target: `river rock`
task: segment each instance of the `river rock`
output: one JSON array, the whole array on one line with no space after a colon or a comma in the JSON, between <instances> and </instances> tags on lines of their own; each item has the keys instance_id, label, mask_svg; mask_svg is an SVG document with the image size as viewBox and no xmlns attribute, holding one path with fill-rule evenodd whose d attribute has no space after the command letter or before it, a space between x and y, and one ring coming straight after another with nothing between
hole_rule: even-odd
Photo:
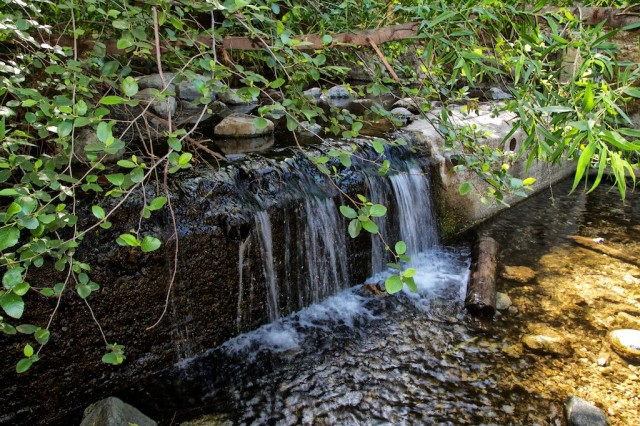
<instances>
[{"instance_id":1,"label":"river rock","mask_svg":"<svg viewBox=\"0 0 640 426\"><path fill-rule=\"evenodd\" d=\"M609 332L609 339L612 349L621 356L635 362L640 362L640 330L628 329L620 329Z\"/></svg>"},{"instance_id":2,"label":"river rock","mask_svg":"<svg viewBox=\"0 0 640 426\"><path fill-rule=\"evenodd\" d=\"M405 108L414 114L418 114L421 113L421 109L419 104L411 98L402 98L395 102L392 106L394 108Z\"/></svg>"},{"instance_id":3,"label":"river rock","mask_svg":"<svg viewBox=\"0 0 640 426\"><path fill-rule=\"evenodd\" d=\"M267 126L263 128L257 128L256 124L258 117L240 113L234 113L223 119L214 129L214 134L219 137L245 138L249 138L273 134L274 130L274 123L266 118Z\"/></svg>"},{"instance_id":4,"label":"river rock","mask_svg":"<svg viewBox=\"0 0 640 426\"><path fill-rule=\"evenodd\" d=\"M636 329L640 330L640 316L634 316L625 312L621 312L616 315L614 321L618 328Z\"/></svg>"},{"instance_id":5,"label":"river rock","mask_svg":"<svg viewBox=\"0 0 640 426\"><path fill-rule=\"evenodd\" d=\"M176 88L172 81L174 78L174 73L163 73L164 82L158 73L153 74L141 76L136 79L138 84L139 89L143 90L149 88L160 90L164 88L165 83L168 85L166 90L176 94Z\"/></svg>"},{"instance_id":6,"label":"river rock","mask_svg":"<svg viewBox=\"0 0 640 426\"><path fill-rule=\"evenodd\" d=\"M499 310L505 310L509 309L512 305L512 302L510 298L506 293L498 292L496 294L496 309Z\"/></svg>"},{"instance_id":7,"label":"river rock","mask_svg":"<svg viewBox=\"0 0 640 426\"><path fill-rule=\"evenodd\" d=\"M535 352L552 355L560 357L569 357L573 351L567 339L549 328L548 330L544 330L544 333L536 334L530 334L526 335L522 338L522 342L525 347Z\"/></svg>"},{"instance_id":8,"label":"river rock","mask_svg":"<svg viewBox=\"0 0 640 426\"><path fill-rule=\"evenodd\" d=\"M495 87L493 87L489 89L488 98L492 100L502 100L511 99L514 97L510 94L505 92L499 88Z\"/></svg>"},{"instance_id":9,"label":"river rock","mask_svg":"<svg viewBox=\"0 0 640 426\"><path fill-rule=\"evenodd\" d=\"M604 412L588 401L576 396L571 396L566 399L564 410L568 426L608 426L608 421Z\"/></svg>"},{"instance_id":10,"label":"river rock","mask_svg":"<svg viewBox=\"0 0 640 426\"><path fill-rule=\"evenodd\" d=\"M99 140L95 131L86 127L78 130L75 139L73 147L74 151L73 163L87 163L90 161L88 156L92 151L96 151L97 148L105 146L100 140ZM121 159L125 151L124 146L114 154L108 154L101 160L105 163L114 163ZM94 152L98 157L102 157L104 155L104 151Z\"/></svg>"},{"instance_id":11,"label":"river rock","mask_svg":"<svg viewBox=\"0 0 640 426\"><path fill-rule=\"evenodd\" d=\"M314 87L304 91L303 93L305 97L310 98L312 98L318 100L320 99L322 94L322 90L318 87Z\"/></svg>"},{"instance_id":12,"label":"river rock","mask_svg":"<svg viewBox=\"0 0 640 426\"><path fill-rule=\"evenodd\" d=\"M158 99L156 89L152 88L147 88L138 92L134 97L135 98L141 100L141 106L143 107L147 106L142 104L150 104L150 107L155 114L164 119L169 115L173 116L175 114L177 107L177 102L175 96L168 96L164 99Z\"/></svg>"},{"instance_id":13,"label":"river rock","mask_svg":"<svg viewBox=\"0 0 640 426\"><path fill-rule=\"evenodd\" d=\"M337 85L330 88L327 92L327 96L331 99L349 99L351 98L351 94L349 90L345 86L341 85Z\"/></svg>"},{"instance_id":14,"label":"river rock","mask_svg":"<svg viewBox=\"0 0 640 426\"><path fill-rule=\"evenodd\" d=\"M521 283L526 283L531 281L536 278L536 273L531 268L523 266L504 266L501 277L506 280L515 281Z\"/></svg>"},{"instance_id":15,"label":"river rock","mask_svg":"<svg viewBox=\"0 0 640 426\"><path fill-rule=\"evenodd\" d=\"M140 426L155 426L157 423L142 413L134 407L125 403L119 399L114 397L109 397L93 404L85 410L83 419L80 426L115 426L130 425L134 424Z\"/></svg>"}]
</instances>

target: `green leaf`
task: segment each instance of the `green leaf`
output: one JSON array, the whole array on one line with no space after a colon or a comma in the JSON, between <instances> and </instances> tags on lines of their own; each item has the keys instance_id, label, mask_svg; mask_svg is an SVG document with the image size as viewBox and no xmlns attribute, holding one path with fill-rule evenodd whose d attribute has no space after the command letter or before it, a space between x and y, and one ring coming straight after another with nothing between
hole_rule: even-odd
<instances>
[{"instance_id":1,"label":"green leaf","mask_svg":"<svg viewBox=\"0 0 640 426\"><path fill-rule=\"evenodd\" d=\"M141 244L141 249L144 253L149 252L157 250L161 245L161 241L158 239L154 237L150 236L145 236Z\"/></svg>"},{"instance_id":2,"label":"green leaf","mask_svg":"<svg viewBox=\"0 0 640 426\"><path fill-rule=\"evenodd\" d=\"M285 79L281 78L277 78L276 80L272 81L269 85L271 88L276 89L280 87L286 82Z\"/></svg>"},{"instance_id":3,"label":"green leaf","mask_svg":"<svg viewBox=\"0 0 640 426\"><path fill-rule=\"evenodd\" d=\"M342 152L339 156L339 159L342 165L347 168L351 166L352 165L351 154L346 152Z\"/></svg>"},{"instance_id":4,"label":"green leaf","mask_svg":"<svg viewBox=\"0 0 640 426\"><path fill-rule=\"evenodd\" d=\"M107 180L112 184L115 186L121 186L124 182L124 174L120 173L116 174L106 175Z\"/></svg>"},{"instance_id":5,"label":"green leaf","mask_svg":"<svg viewBox=\"0 0 640 426\"><path fill-rule=\"evenodd\" d=\"M535 178L531 177L524 179L522 183L526 186L532 185L536 180Z\"/></svg>"},{"instance_id":6,"label":"green leaf","mask_svg":"<svg viewBox=\"0 0 640 426\"><path fill-rule=\"evenodd\" d=\"M12 290L16 295L21 296L25 295L28 291L29 291L30 287L29 283L23 281L15 286Z\"/></svg>"},{"instance_id":7,"label":"green leaf","mask_svg":"<svg viewBox=\"0 0 640 426\"><path fill-rule=\"evenodd\" d=\"M181 154L178 160L178 164L181 165L185 165L189 163L192 158L192 154L187 152Z\"/></svg>"},{"instance_id":8,"label":"green leaf","mask_svg":"<svg viewBox=\"0 0 640 426\"><path fill-rule=\"evenodd\" d=\"M170 137L172 138L168 138L167 143L171 149L172 148L174 151L178 151L178 152L182 150L182 145L179 139L174 137Z\"/></svg>"},{"instance_id":9,"label":"green leaf","mask_svg":"<svg viewBox=\"0 0 640 426\"><path fill-rule=\"evenodd\" d=\"M395 275L392 275L385 280L385 287L386 291L390 294L394 294L402 290L403 288L403 284L402 280L399 276Z\"/></svg>"},{"instance_id":10,"label":"green leaf","mask_svg":"<svg viewBox=\"0 0 640 426\"><path fill-rule=\"evenodd\" d=\"M632 87L624 87L623 90L624 93L635 98L640 98L640 88Z\"/></svg>"},{"instance_id":11,"label":"green leaf","mask_svg":"<svg viewBox=\"0 0 640 426\"><path fill-rule=\"evenodd\" d=\"M472 190L472 186L469 182L465 182L461 184L459 188L459 194L462 196L468 195L471 190Z\"/></svg>"},{"instance_id":12,"label":"green leaf","mask_svg":"<svg viewBox=\"0 0 640 426\"><path fill-rule=\"evenodd\" d=\"M351 238L356 238L360 233L362 228L361 223L358 219L355 219L351 220L348 226L348 232Z\"/></svg>"},{"instance_id":13,"label":"green leaf","mask_svg":"<svg viewBox=\"0 0 640 426\"><path fill-rule=\"evenodd\" d=\"M132 97L137 94L139 89L137 81L133 78L133 77L129 76L122 81L121 87L124 94L128 97Z\"/></svg>"},{"instance_id":14,"label":"green leaf","mask_svg":"<svg viewBox=\"0 0 640 426\"><path fill-rule=\"evenodd\" d=\"M387 209L384 205L376 204L371 205L369 211L370 216L377 217L382 217L387 213Z\"/></svg>"},{"instance_id":15,"label":"green leaf","mask_svg":"<svg viewBox=\"0 0 640 426\"><path fill-rule=\"evenodd\" d=\"M0 252L8 248L12 247L17 244L20 236L20 231L16 227L12 226L10 227L0 228Z\"/></svg>"},{"instance_id":16,"label":"green leaf","mask_svg":"<svg viewBox=\"0 0 640 426\"><path fill-rule=\"evenodd\" d=\"M404 241L398 241L395 245L395 251L397 255L403 255L405 252L406 254L407 247Z\"/></svg>"},{"instance_id":17,"label":"green leaf","mask_svg":"<svg viewBox=\"0 0 640 426\"><path fill-rule=\"evenodd\" d=\"M24 355L29 358L34 354L34 350L32 346L30 344L26 344L23 350Z\"/></svg>"},{"instance_id":18,"label":"green leaf","mask_svg":"<svg viewBox=\"0 0 640 426\"><path fill-rule=\"evenodd\" d=\"M402 273L402 277L405 278L410 278L415 276L417 271L413 268L408 268Z\"/></svg>"},{"instance_id":19,"label":"green leaf","mask_svg":"<svg viewBox=\"0 0 640 426\"><path fill-rule=\"evenodd\" d=\"M30 324L22 324L16 327L17 331L23 334L32 334L39 328L35 326Z\"/></svg>"},{"instance_id":20,"label":"green leaf","mask_svg":"<svg viewBox=\"0 0 640 426\"><path fill-rule=\"evenodd\" d=\"M153 211L161 209L166 203L167 202L167 198L163 196L159 197L157 197L153 199L148 207L149 209Z\"/></svg>"},{"instance_id":21,"label":"green leaf","mask_svg":"<svg viewBox=\"0 0 640 426\"><path fill-rule=\"evenodd\" d=\"M108 124L105 122L100 122L97 127L96 132L96 134L98 138L101 142L106 142L108 139L112 134Z\"/></svg>"},{"instance_id":22,"label":"green leaf","mask_svg":"<svg viewBox=\"0 0 640 426\"><path fill-rule=\"evenodd\" d=\"M370 220L362 221L361 225L365 230L373 234L377 234L379 229L376 223Z\"/></svg>"},{"instance_id":23,"label":"green leaf","mask_svg":"<svg viewBox=\"0 0 640 426\"><path fill-rule=\"evenodd\" d=\"M119 245L124 246L139 247L140 243L136 237L132 235L127 233L128 234L121 234L116 240L116 241Z\"/></svg>"},{"instance_id":24,"label":"green leaf","mask_svg":"<svg viewBox=\"0 0 640 426\"><path fill-rule=\"evenodd\" d=\"M109 364L115 365L119 365L123 362L126 357L120 352L110 352L102 356L102 362Z\"/></svg>"},{"instance_id":25,"label":"green leaf","mask_svg":"<svg viewBox=\"0 0 640 426\"><path fill-rule=\"evenodd\" d=\"M90 294L91 294L92 290L89 285L83 284L77 284L76 286L76 290L79 296L83 299L87 298Z\"/></svg>"},{"instance_id":26,"label":"green leaf","mask_svg":"<svg viewBox=\"0 0 640 426\"><path fill-rule=\"evenodd\" d=\"M265 128L268 126L268 122L265 118L261 117L257 117L254 122L256 128L260 130Z\"/></svg>"},{"instance_id":27,"label":"green leaf","mask_svg":"<svg viewBox=\"0 0 640 426\"><path fill-rule=\"evenodd\" d=\"M576 189L578 185L586 171L590 168L590 164L598 144L595 140L592 140L587 146L581 154L576 169L572 191Z\"/></svg>"},{"instance_id":28,"label":"green leaf","mask_svg":"<svg viewBox=\"0 0 640 426\"><path fill-rule=\"evenodd\" d=\"M32 360L28 358L21 358L23 359L19 360L16 366L16 372L18 373L22 373L27 371L32 365Z\"/></svg>"},{"instance_id":29,"label":"green leaf","mask_svg":"<svg viewBox=\"0 0 640 426\"><path fill-rule=\"evenodd\" d=\"M347 206L341 205L339 209L342 215L345 217L349 219L354 219L358 216L355 210L354 209Z\"/></svg>"},{"instance_id":30,"label":"green leaf","mask_svg":"<svg viewBox=\"0 0 640 426\"><path fill-rule=\"evenodd\" d=\"M13 318L18 319L23 315L24 309L24 302L21 296L17 295L11 292L5 294L0 297L0 305L6 313L8 315Z\"/></svg>"},{"instance_id":31,"label":"green leaf","mask_svg":"<svg viewBox=\"0 0 640 426\"><path fill-rule=\"evenodd\" d=\"M374 149L376 153L381 154L383 154L385 150L384 143L385 142L380 139L374 139L372 143Z\"/></svg>"},{"instance_id":32,"label":"green leaf","mask_svg":"<svg viewBox=\"0 0 640 426\"><path fill-rule=\"evenodd\" d=\"M402 278L404 283L410 291L415 292L418 290L414 280L414 278L410 277L406 278Z\"/></svg>"},{"instance_id":33,"label":"green leaf","mask_svg":"<svg viewBox=\"0 0 640 426\"><path fill-rule=\"evenodd\" d=\"M47 344L50 338L50 334L49 330L45 329L39 329L35 331L34 336L36 340L39 344L43 345Z\"/></svg>"},{"instance_id":34,"label":"green leaf","mask_svg":"<svg viewBox=\"0 0 640 426\"><path fill-rule=\"evenodd\" d=\"M101 220L105 218L106 215L104 210L102 207L95 205L93 206L92 207L92 212L93 214L96 218Z\"/></svg>"},{"instance_id":35,"label":"green leaf","mask_svg":"<svg viewBox=\"0 0 640 426\"><path fill-rule=\"evenodd\" d=\"M113 96L107 96L100 99L99 103L106 105L114 105L121 104L125 100L119 96L111 95Z\"/></svg>"},{"instance_id":36,"label":"green leaf","mask_svg":"<svg viewBox=\"0 0 640 426\"><path fill-rule=\"evenodd\" d=\"M2 278L2 283L5 288L9 290L13 289L17 285L23 281L23 276L24 268L20 267L15 267L6 271Z\"/></svg>"}]
</instances>

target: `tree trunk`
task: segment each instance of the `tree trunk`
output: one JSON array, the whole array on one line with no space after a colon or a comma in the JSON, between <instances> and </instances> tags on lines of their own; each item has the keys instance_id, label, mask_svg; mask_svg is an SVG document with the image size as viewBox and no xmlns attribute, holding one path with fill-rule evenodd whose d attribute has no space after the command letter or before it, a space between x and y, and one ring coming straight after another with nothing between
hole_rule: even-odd
<instances>
[{"instance_id":1,"label":"tree trunk","mask_svg":"<svg viewBox=\"0 0 640 426\"><path fill-rule=\"evenodd\" d=\"M484 236L478 239L473 246L471 257L471 272L469 278L465 303L465 307L472 315L482 317L491 317L495 314L496 294L496 289L497 243L493 238Z\"/></svg>"}]
</instances>

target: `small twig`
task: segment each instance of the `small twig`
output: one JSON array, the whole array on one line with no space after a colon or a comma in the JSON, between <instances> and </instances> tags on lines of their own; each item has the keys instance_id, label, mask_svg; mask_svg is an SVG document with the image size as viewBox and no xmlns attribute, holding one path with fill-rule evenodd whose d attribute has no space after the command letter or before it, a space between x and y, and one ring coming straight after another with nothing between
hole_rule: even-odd
<instances>
[{"instance_id":1,"label":"small twig","mask_svg":"<svg viewBox=\"0 0 640 426\"><path fill-rule=\"evenodd\" d=\"M390 64L375 42L369 37L367 37L366 40L371 46L379 57L391 75L396 82L396 83L400 83L400 79L399 78Z\"/></svg>"}]
</instances>

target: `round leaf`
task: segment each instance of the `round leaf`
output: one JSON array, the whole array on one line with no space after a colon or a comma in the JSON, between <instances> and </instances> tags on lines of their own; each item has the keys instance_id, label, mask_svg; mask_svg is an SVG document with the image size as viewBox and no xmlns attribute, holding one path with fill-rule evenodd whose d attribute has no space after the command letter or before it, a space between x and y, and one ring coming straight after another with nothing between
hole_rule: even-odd
<instances>
[{"instance_id":1,"label":"round leaf","mask_svg":"<svg viewBox=\"0 0 640 426\"><path fill-rule=\"evenodd\" d=\"M128 97L132 97L138 93L138 83L133 77L129 76L122 81L122 85L121 85L123 93Z\"/></svg>"},{"instance_id":2,"label":"round leaf","mask_svg":"<svg viewBox=\"0 0 640 426\"><path fill-rule=\"evenodd\" d=\"M459 188L459 194L463 196L467 195L472 189L472 185L470 183L466 182L465 182L461 184Z\"/></svg>"},{"instance_id":3,"label":"round leaf","mask_svg":"<svg viewBox=\"0 0 640 426\"><path fill-rule=\"evenodd\" d=\"M20 232L17 228L12 226L13 227L8 227L0 229L0 251L1 251L14 246L18 241L20 236Z\"/></svg>"},{"instance_id":4,"label":"round leaf","mask_svg":"<svg viewBox=\"0 0 640 426\"><path fill-rule=\"evenodd\" d=\"M342 205L339 209L342 215L349 219L354 219L358 216L355 210L347 206Z\"/></svg>"},{"instance_id":5,"label":"round leaf","mask_svg":"<svg viewBox=\"0 0 640 426\"><path fill-rule=\"evenodd\" d=\"M8 315L13 318L19 319L22 315L24 311L24 302L22 299L22 297L14 293L5 293L0 299L0 305L6 313Z\"/></svg>"},{"instance_id":6,"label":"round leaf","mask_svg":"<svg viewBox=\"0 0 640 426\"><path fill-rule=\"evenodd\" d=\"M28 345L25 345L23 352L25 356L29 358L30 357L34 354L34 350L33 348L30 344L26 344Z\"/></svg>"},{"instance_id":7,"label":"round leaf","mask_svg":"<svg viewBox=\"0 0 640 426\"><path fill-rule=\"evenodd\" d=\"M393 294L398 292L402 290L403 286L402 279L398 276L394 275L389 277L385 280L385 287L386 291L390 294Z\"/></svg>"},{"instance_id":8,"label":"round leaf","mask_svg":"<svg viewBox=\"0 0 640 426\"><path fill-rule=\"evenodd\" d=\"M363 228L367 231L373 234L377 234L379 229L376 223L370 220L368 220L362 222L362 228Z\"/></svg>"},{"instance_id":9,"label":"round leaf","mask_svg":"<svg viewBox=\"0 0 640 426\"><path fill-rule=\"evenodd\" d=\"M150 236L145 236L141 244L141 248L143 252L148 252L156 250L161 246L161 244L160 240L154 237Z\"/></svg>"},{"instance_id":10,"label":"round leaf","mask_svg":"<svg viewBox=\"0 0 640 426\"><path fill-rule=\"evenodd\" d=\"M45 329L39 329L35 331L34 336L36 340L39 344L43 345L47 344L50 338L50 334L49 330Z\"/></svg>"},{"instance_id":11,"label":"round leaf","mask_svg":"<svg viewBox=\"0 0 640 426\"><path fill-rule=\"evenodd\" d=\"M376 217L381 217L385 215L387 211L387 208L383 205L377 204L373 204L370 208L369 212L371 216Z\"/></svg>"},{"instance_id":12,"label":"round leaf","mask_svg":"<svg viewBox=\"0 0 640 426\"><path fill-rule=\"evenodd\" d=\"M406 244L402 241L398 241L395 245L395 251L397 255L402 255L405 253L406 253L407 248Z\"/></svg>"}]
</instances>

